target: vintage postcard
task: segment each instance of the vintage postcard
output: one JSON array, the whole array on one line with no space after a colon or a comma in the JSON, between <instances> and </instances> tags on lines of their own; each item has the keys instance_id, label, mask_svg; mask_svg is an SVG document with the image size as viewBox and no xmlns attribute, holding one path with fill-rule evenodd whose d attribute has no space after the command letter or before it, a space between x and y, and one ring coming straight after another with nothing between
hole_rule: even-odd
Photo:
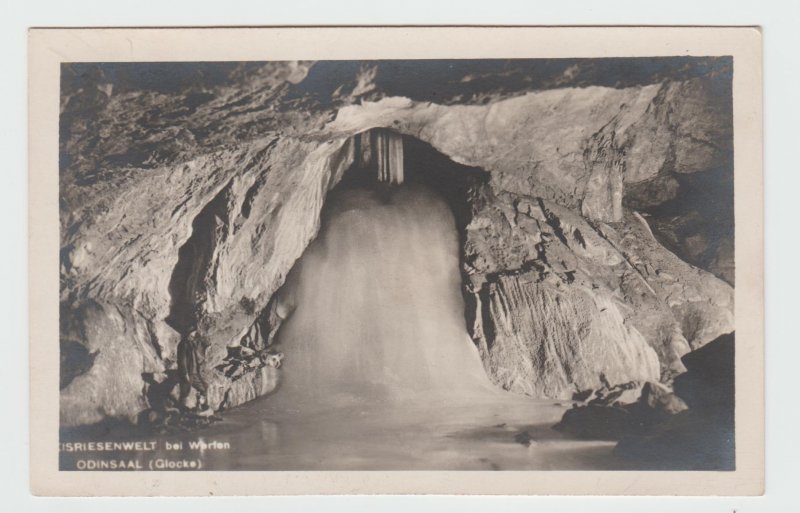
<instances>
[{"instance_id":1,"label":"vintage postcard","mask_svg":"<svg viewBox=\"0 0 800 513\"><path fill-rule=\"evenodd\" d=\"M31 29L29 37L30 130L31 460L33 493L43 495L494 494L593 494L735 495L763 493L763 357L761 35L757 28L647 28L331 27L327 28Z\"/></svg>"}]
</instances>

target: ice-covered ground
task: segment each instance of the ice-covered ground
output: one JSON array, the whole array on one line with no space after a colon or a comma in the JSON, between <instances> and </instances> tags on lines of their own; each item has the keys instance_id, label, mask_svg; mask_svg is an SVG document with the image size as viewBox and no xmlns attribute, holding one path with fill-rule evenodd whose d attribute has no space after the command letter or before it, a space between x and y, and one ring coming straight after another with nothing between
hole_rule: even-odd
<instances>
[{"instance_id":1,"label":"ice-covered ground","mask_svg":"<svg viewBox=\"0 0 800 513\"><path fill-rule=\"evenodd\" d=\"M267 399L247 405L228 415L223 423L186 437L190 440L198 438L230 442L231 450L205 452L205 464L207 469L286 470L545 470L613 469L620 465L611 454L614 442L578 441L567 439L550 427L561 418L565 407L549 402L540 402L509 396L492 401L420 404L395 404L362 408L355 405L313 412L279 410Z\"/></svg>"}]
</instances>

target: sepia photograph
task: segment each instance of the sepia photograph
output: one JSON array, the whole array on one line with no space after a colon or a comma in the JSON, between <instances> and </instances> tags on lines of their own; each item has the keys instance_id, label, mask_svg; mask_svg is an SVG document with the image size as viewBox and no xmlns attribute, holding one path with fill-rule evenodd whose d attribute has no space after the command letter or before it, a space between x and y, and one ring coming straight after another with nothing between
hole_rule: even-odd
<instances>
[{"instance_id":1,"label":"sepia photograph","mask_svg":"<svg viewBox=\"0 0 800 513\"><path fill-rule=\"evenodd\" d=\"M580 51L549 57L465 57L257 59L79 59L58 61L57 169L46 171L57 184L57 322L42 345L57 356L57 390L51 390L56 425L58 474L184 471L200 476L209 471L274 471L280 472L468 471L586 471L625 475L633 471L723 475L751 469L752 456L741 465L742 446L741 414L759 423L763 398L745 404L739 393L760 394L760 358L736 354L763 351L757 328L761 315L758 224L740 226L739 203L761 205L757 189L742 190L740 182L760 179L760 167L740 168L736 156L751 150L734 144L735 76L752 72L730 52L585 56ZM747 435L744 450L758 450L757 440ZM742 365L752 378L743 389Z\"/></svg>"}]
</instances>

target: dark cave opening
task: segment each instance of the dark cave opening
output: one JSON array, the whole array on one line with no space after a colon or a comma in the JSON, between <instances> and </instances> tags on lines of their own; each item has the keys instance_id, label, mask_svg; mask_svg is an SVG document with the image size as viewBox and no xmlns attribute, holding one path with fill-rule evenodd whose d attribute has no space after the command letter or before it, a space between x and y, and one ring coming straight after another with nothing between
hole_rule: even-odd
<instances>
[{"instance_id":1,"label":"dark cave opening","mask_svg":"<svg viewBox=\"0 0 800 513\"><path fill-rule=\"evenodd\" d=\"M480 386L489 385L475 345L473 330L478 305L463 266L466 228L487 191L488 173L478 168L461 165L419 140L384 129L376 129L354 136L356 160L327 196L321 214L321 229L294 267L260 319L282 322L273 339L287 355L285 373L289 375L295 362L305 376L321 376L337 365L349 370L327 380L341 385L362 372L369 383L390 379L364 369L372 366L411 387L430 381L438 382L427 386L429 390L441 385L442 377L433 378L419 368L438 367L437 375L455 371L446 388L459 388L455 383L474 373ZM309 340L339 337L336 351L328 351L325 346L308 344ZM341 348L347 346L350 354L366 353L359 362L341 361ZM445 360L437 361L436 347L448 345L446 340L453 340ZM292 313L278 320L274 313L279 307ZM368 341L360 346L350 346L351 338ZM317 382L296 388L322 388ZM281 396L293 395L283 383ZM458 305L458 312L449 311L445 304ZM322 368L309 360L327 361ZM452 366L442 365L448 359L456 360ZM307 345L303 350L295 350L294 344ZM395 346L408 346L395 353ZM321 324L315 331L308 327Z\"/></svg>"},{"instance_id":2,"label":"dark cave opening","mask_svg":"<svg viewBox=\"0 0 800 513\"><path fill-rule=\"evenodd\" d=\"M628 190L624 202L625 206L643 213L647 216L648 223L659 243L686 262L712 273L729 284L735 286L734 244L735 240L734 197L734 177L731 153L722 166L689 174L667 173L643 182L626 185ZM673 189L672 195L664 192Z\"/></svg>"},{"instance_id":3,"label":"dark cave opening","mask_svg":"<svg viewBox=\"0 0 800 513\"><path fill-rule=\"evenodd\" d=\"M170 309L169 316L164 320L173 328L184 336L198 327L200 320L199 314L207 287L212 286L214 266L212 262L215 248L221 236L221 232L228 228L228 215L226 207L228 199L228 187L226 186L203 208L193 221L191 235L179 249L178 259L169 281Z\"/></svg>"},{"instance_id":4,"label":"dark cave opening","mask_svg":"<svg viewBox=\"0 0 800 513\"><path fill-rule=\"evenodd\" d=\"M492 191L488 185L490 174L483 169L458 163L426 142L411 136L398 134L388 129L374 129L355 136L357 155L363 154L363 145L359 142L366 137L373 137L377 134L389 133L402 138L403 183L411 185L415 184L430 188L446 202L453 215L458 236L459 266L462 276L462 294L465 308L464 315L466 326L471 337L476 338L474 331L477 315L488 320L488 301L483 300L479 306L478 301L481 294L486 295L486 291L472 290L470 277L465 270L465 257L466 229L472 220L475 213L492 201ZM332 192L343 189L362 187L381 190L388 194L394 186L376 180L378 173L374 162L361 162L357 160L353 166L346 171L342 179ZM491 323L483 320L483 331L491 331ZM323 210L323 220L327 213Z\"/></svg>"}]
</instances>

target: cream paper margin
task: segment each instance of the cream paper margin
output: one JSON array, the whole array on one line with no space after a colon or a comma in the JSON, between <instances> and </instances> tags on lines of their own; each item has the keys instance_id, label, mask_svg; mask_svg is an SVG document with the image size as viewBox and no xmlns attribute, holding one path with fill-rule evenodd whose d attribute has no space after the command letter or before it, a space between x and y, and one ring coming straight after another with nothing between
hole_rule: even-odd
<instances>
[{"instance_id":1,"label":"cream paper margin","mask_svg":"<svg viewBox=\"0 0 800 513\"><path fill-rule=\"evenodd\" d=\"M93 496L276 495L317 494L447 494L664 495L760 495L764 489L764 358L762 127L762 53L760 29L749 27L301 27L265 28L31 29L29 33L29 158L30 424L31 491L36 495ZM86 472L58 470L59 376L59 206L58 129L61 62L312 60L332 59L533 58L671 56L733 55L736 305L736 470L727 472L661 471L315 471Z\"/></svg>"}]
</instances>

